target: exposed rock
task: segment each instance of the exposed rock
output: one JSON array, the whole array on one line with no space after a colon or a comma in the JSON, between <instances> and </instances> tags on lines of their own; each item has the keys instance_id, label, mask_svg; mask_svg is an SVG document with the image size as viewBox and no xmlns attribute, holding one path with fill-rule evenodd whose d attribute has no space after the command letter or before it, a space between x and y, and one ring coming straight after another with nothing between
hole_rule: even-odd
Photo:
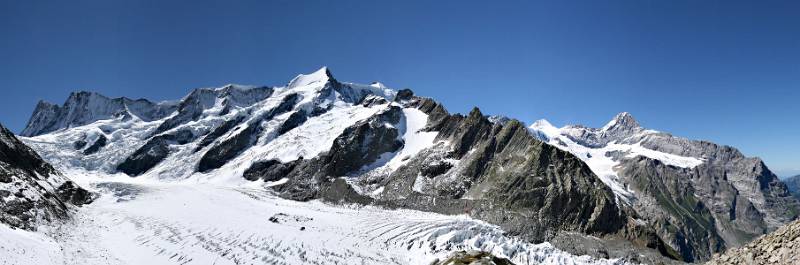
<instances>
[{"instance_id":1,"label":"exposed rock","mask_svg":"<svg viewBox=\"0 0 800 265\"><path fill-rule=\"evenodd\" d=\"M198 164L198 171L203 172L207 172L211 170L219 168L248 148L253 145L256 140L260 137L263 130L261 123L272 119L276 116L290 111L299 100L299 95L293 93L284 97L279 105L267 111L256 118L248 122L245 129L241 130L237 134L214 146L203 155Z\"/></svg>"},{"instance_id":2,"label":"exposed rock","mask_svg":"<svg viewBox=\"0 0 800 265\"><path fill-rule=\"evenodd\" d=\"M373 95L369 95L362 100L360 104L365 107L372 107L374 106L386 104L388 102L385 98L378 96Z\"/></svg>"},{"instance_id":3,"label":"exposed rock","mask_svg":"<svg viewBox=\"0 0 800 265\"><path fill-rule=\"evenodd\" d=\"M92 145L87 148L83 151L84 155L90 155L95 153L98 151L107 144L107 138L103 135L101 133Z\"/></svg>"},{"instance_id":4,"label":"exposed rock","mask_svg":"<svg viewBox=\"0 0 800 265\"><path fill-rule=\"evenodd\" d=\"M80 187L72 181L67 181L57 188L56 192L58 196L63 202L70 203L74 205L79 206L90 203L96 198L95 195Z\"/></svg>"},{"instance_id":5,"label":"exposed rock","mask_svg":"<svg viewBox=\"0 0 800 265\"><path fill-rule=\"evenodd\" d=\"M217 127L211 132L204 137L198 144L195 150L195 152L207 146L212 143L217 139L227 133L231 130L236 126L242 123L245 118L244 116L238 116L226 121Z\"/></svg>"},{"instance_id":6,"label":"exposed rock","mask_svg":"<svg viewBox=\"0 0 800 265\"><path fill-rule=\"evenodd\" d=\"M80 140L76 141L75 141L73 145L73 146L76 150L80 150L84 148L88 143L83 139Z\"/></svg>"},{"instance_id":7,"label":"exposed rock","mask_svg":"<svg viewBox=\"0 0 800 265\"><path fill-rule=\"evenodd\" d=\"M169 144L178 144L180 145L188 143L195 139L194 135L191 131L185 130L181 130L168 134L164 134L153 137L144 145L138 149L121 163L117 166L117 170L131 176L136 176L146 172L165 159L170 153Z\"/></svg>"},{"instance_id":8,"label":"exposed rock","mask_svg":"<svg viewBox=\"0 0 800 265\"><path fill-rule=\"evenodd\" d=\"M373 162L382 154L389 152L394 152L403 146L403 142L398 139L399 132L393 125L399 122L403 111L399 107L393 106L387 110L374 116L369 119L359 122L352 126L347 128L340 136L336 138L325 160L330 176L343 176Z\"/></svg>"},{"instance_id":9,"label":"exposed rock","mask_svg":"<svg viewBox=\"0 0 800 265\"><path fill-rule=\"evenodd\" d=\"M749 243L741 247L727 250L725 253L715 255L712 260L706 263L708 265L729 265L742 264L765 265L769 264L774 265L793 265L800 261L800 221L799 220L782 227L771 233L760 237Z\"/></svg>"},{"instance_id":10,"label":"exposed rock","mask_svg":"<svg viewBox=\"0 0 800 265\"><path fill-rule=\"evenodd\" d=\"M278 131L278 135L281 135L299 126L305 122L308 118L308 116L304 110L298 110L290 115L287 119L281 126Z\"/></svg>"},{"instance_id":11,"label":"exposed rock","mask_svg":"<svg viewBox=\"0 0 800 265\"><path fill-rule=\"evenodd\" d=\"M286 163L282 163L277 160L271 160L256 162L243 173L244 178L252 181L260 179L267 181L277 181L287 176L294 169L296 165L302 161L302 159Z\"/></svg>"},{"instance_id":12,"label":"exposed rock","mask_svg":"<svg viewBox=\"0 0 800 265\"><path fill-rule=\"evenodd\" d=\"M402 89L398 91L393 101L398 102L411 100L413 98L414 94L412 90L408 89Z\"/></svg>"},{"instance_id":13,"label":"exposed rock","mask_svg":"<svg viewBox=\"0 0 800 265\"><path fill-rule=\"evenodd\" d=\"M458 251L453 253L445 259L440 261L438 260L433 262L431 265L514 265L511 261L505 258L497 257L489 253L481 251L472 251L468 252L464 251Z\"/></svg>"},{"instance_id":14,"label":"exposed rock","mask_svg":"<svg viewBox=\"0 0 800 265\"><path fill-rule=\"evenodd\" d=\"M30 148L17 139L10 131L0 125L0 222L22 229L33 230L40 224L61 219L69 218L69 205L80 205L91 202L92 195L64 177Z\"/></svg>"}]
</instances>

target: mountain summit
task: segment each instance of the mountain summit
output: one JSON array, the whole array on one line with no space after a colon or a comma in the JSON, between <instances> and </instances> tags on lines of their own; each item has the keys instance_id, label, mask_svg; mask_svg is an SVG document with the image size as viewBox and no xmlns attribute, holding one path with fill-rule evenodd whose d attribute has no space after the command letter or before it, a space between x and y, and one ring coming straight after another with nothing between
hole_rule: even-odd
<instances>
[{"instance_id":1,"label":"mountain summit","mask_svg":"<svg viewBox=\"0 0 800 265\"><path fill-rule=\"evenodd\" d=\"M287 88L294 88L302 86L307 86L316 83L324 83L330 81L336 81L328 67L323 67L318 70L312 73L308 74L303 74L299 75L289 82Z\"/></svg>"},{"instance_id":2,"label":"mountain summit","mask_svg":"<svg viewBox=\"0 0 800 265\"><path fill-rule=\"evenodd\" d=\"M604 126L599 130L604 131L629 131L635 129L640 128L639 124L629 112L623 112L618 114L610 121Z\"/></svg>"}]
</instances>

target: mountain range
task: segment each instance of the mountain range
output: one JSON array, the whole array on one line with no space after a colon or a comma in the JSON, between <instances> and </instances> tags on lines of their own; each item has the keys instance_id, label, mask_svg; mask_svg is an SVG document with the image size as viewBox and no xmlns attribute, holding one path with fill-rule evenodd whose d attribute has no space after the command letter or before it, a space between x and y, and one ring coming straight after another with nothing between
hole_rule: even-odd
<instances>
[{"instance_id":1,"label":"mountain range","mask_svg":"<svg viewBox=\"0 0 800 265\"><path fill-rule=\"evenodd\" d=\"M48 173L59 178L52 187L73 183L61 176L74 176L97 194L120 196L119 184L100 183L112 179L144 185L135 189L123 188L126 201L131 190L164 190L160 183L191 183L202 186L251 187L290 201L345 206L374 207L394 211L412 210L452 216L464 216L480 224L441 245L428 242L427 253L451 254L452 250L467 250L471 247L517 263L536 263L529 244L541 244L570 254L569 259L580 264L579 255L592 262L645 263L655 264L707 261L716 253L741 246L798 218L800 203L759 158L747 157L733 147L682 138L645 128L629 113L620 113L600 129L574 125L558 128L543 119L528 125L513 118L484 115L477 107L467 114L451 113L435 99L418 96L409 89L393 90L378 82L366 85L338 81L327 68L297 77L280 87L230 85L197 89L178 101L154 102L144 99L112 98L86 91L72 93L62 106L40 101L20 137L29 147L25 161L40 161L37 168L14 175L29 182ZM81 196L49 196L78 205L91 201L92 194L72 184ZM15 227L34 227L32 222L2 219ZM447 233L433 231L426 236L436 238ZM509 248L508 241L520 240L516 248ZM255 200L265 198L247 191ZM420 242L418 235L405 242ZM502 229L502 235L486 232ZM44 188L46 194L59 188ZM498 241L486 241L487 234Z\"/></svg>"}]
</instances>

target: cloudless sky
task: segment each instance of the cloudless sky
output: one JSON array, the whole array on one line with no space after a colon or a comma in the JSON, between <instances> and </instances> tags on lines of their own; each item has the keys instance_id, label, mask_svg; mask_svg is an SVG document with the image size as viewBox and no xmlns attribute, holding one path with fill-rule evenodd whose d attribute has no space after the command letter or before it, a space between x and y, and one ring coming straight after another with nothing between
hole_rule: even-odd
<instances>
[{"instance_id":1,"label":"cloudless sky","mask_svg":"<svg viewBox=\"0 0 800 265\"><path fill-rule=\"evenodd\" d=\"M395 1L34 1L0 0L0 122L18 132L24 127L38 99L61 104L72 90L90 90L114 97L147 98L155 101L181 98L194 88L219 86L229 83L260 85L284 85L297 74L311 72L326 64L339 80L363 83L380 81L394 88L412 87L416 94L432 97L444 103L451 112L467 112L476 105L486 114L501 114L530 123L544 117L557 126L577 123L599 128L618 112L629 111L646 127L670 132L676 135L735 146L749 156L761 156L772 169L784 175L800 171L800 1L502 1L424 1L405 3Z\"/></svg>"}]
</instances>

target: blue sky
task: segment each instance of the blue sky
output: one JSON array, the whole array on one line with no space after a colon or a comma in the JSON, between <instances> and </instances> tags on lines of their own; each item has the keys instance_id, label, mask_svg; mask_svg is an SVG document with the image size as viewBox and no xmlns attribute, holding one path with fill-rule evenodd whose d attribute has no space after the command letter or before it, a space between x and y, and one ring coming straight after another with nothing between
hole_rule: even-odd
<instances>
[{"instance_id":1,"label":"blue sky","mask_svg":"<svg viewBox=\"0 0 800 265\"><path fill-rule=\"evenodd\" d=\"M800 1L505 1L501 3L453 1L422 1L404 4L393 1L236 1L232 3L197 1L27 1L3 0L0 4L0 114L0 122L18 132L22 129L39 98L61 104L72 90L90 90L113 96L160 100L180 98L194 88L230 84L283 85L296 75L328 65L338 79L355 82L380 81L394 88L411 87L417 94L436 98L454 112L466 112L475 105L488 114L503 114L529 123L544 117L557 126L576 123L600 127L617 112L630 111L644 126L695 139L703 139L737 147L747 155L762 157L772 169L784 175L800 171L800 15Z\"/></svg>"}]
</instances>

